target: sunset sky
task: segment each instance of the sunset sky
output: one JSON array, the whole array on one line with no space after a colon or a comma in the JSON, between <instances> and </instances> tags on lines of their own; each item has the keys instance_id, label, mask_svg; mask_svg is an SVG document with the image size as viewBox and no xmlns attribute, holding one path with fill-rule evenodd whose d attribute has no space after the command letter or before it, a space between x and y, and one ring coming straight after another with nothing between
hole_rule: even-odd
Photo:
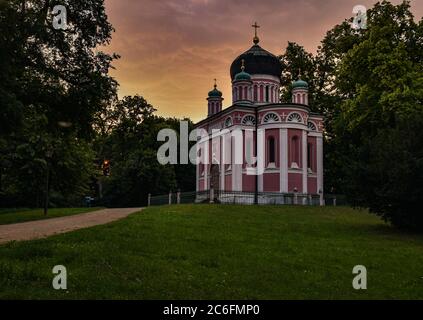
<instances>
[{"instance_id":1,"label":"sunset sky","mask_svg":"<svg viewBox=\"0 0 423 320\"><path fill-rule=\"evenodd\" d=\"M259 30L260 46L276 55L283 53L289 40L304 46L309 51L314 53L327 31L335 25L352 16L353 6L360 4L370 8L378 1L364 0L177 0L106 0L106 7L109 19L116 30L111 45L108 49L121 55L121 59L114 62L115 69L111 74L120 82L119 96L140 94L158 109L158 114L163 116L188 117L197 122L206 116L207 108L206 100L207 94L213 87L213 79L218 78L218 86L225 98L224 107L231 105L231 81L229 73L230 65L237 56L251 47L254 31L251 26L256 20L261 27ZM417 20L423 16L423 0L412 0L412 8ZM397 0L392 3L401 3Z\"/></svg>"}]
</instances>

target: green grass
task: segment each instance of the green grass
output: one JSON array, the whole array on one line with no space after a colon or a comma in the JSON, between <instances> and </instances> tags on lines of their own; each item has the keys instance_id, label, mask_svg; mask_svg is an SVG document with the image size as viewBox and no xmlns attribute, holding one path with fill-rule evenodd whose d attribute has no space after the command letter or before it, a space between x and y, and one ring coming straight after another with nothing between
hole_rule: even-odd
<instances>
[{"instance_id":1,"label":"green grass","mask_svg":"<svg viewBox=\"0 0 423 320\"><path fill-rule=\"evenodd\" d=\"M18 223L37 220L41 220L72 215L82 213L89 212L101 209L102 208L56 208L47 210L49 215L45 216L42 209L0 209L0 225Z\"/></svg>"},{"instance_id":2,"label":"green grass","mask_svg":"<svg viewBox=\"0 0 423 320\"><path fill-rule=\"evenodd\" d=\"M184 205L151 208L120 221L32 242L14 243L0 246L0 298L119 299L423 299L423 236L400 233L370 214L342 207L275 207ZM53 265L66 265L68 273L68 291L55 291L51 286ZM368 272L368 291L357 291L352 288L352 270L355 265L365 265Z\"/></svg>"}]
</instances>

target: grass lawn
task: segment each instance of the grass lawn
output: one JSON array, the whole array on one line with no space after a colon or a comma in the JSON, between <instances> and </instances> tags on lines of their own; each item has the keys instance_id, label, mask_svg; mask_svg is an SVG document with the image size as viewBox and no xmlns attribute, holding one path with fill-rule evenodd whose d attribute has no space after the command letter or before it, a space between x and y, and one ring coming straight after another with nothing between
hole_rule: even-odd
<instances>
[{"instance_id":1,"label":"grass lawn","mask_svg":"<svg viewBox=\"0 0 423 320\"><path fill-rule=\"evenodd\" d=\"M23 222L53 218L71 215L93 211L101 209L102 208L55 208L47 210L49 215L45 216L42 209L0 209L0 225L10 224Z\"/></svg>"},{"instance_id":2,"label":"grass lawn","mask_svg":"<svg viewBox=\"0 0 423 320\"><path fill-rule=\"evenodd\" d=\"M383 299L423 299L423 236L401 233L380 221L377 217L345 207L278 207L183 205L148 208L143 212L110 224L81 230L36 241L0 245L0 298L119 299ZM68 291L54 291L51 285L53 265L67 266L68 278ZM357 265L366 265L368 273L368 291L355 291L352 287L352 268Z\"/></svg>"}]
</instances>

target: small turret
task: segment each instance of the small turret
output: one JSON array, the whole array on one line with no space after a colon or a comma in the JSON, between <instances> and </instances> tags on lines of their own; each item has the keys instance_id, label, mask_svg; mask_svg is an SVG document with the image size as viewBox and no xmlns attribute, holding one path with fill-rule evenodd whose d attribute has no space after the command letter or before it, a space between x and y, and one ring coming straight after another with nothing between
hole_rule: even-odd
<instances>
[{"instance_id":1,"label":"small turret","mask_svg":"<svg viewBox=\"0 0 423 320\"><path fill-rule=\"evenodd\" d=\"M309 87L307 82L301 79L301 70L299 76L298 80L293 82L292 85L292 102L297 104L301 104L308 105L309 101L308 97L309 91Z\"/></svg>"},{"instance_id":2,"label":"small turret","mask_svg":"<svg viewBox=\"0 0 423 320\"><path fill-rule=\"evenodd\" d=\"M242 60L241 71L237 74L236 74L232 83L233 93L233 103L237 103L244 102L251 103L253 99L252 94L252 84L253 84L251 76L249 73L245 72L245 62L246 61Z\"/></svg>"},{"instance_id":3,"label":"small turret","mask_svg":"<svg viewBox=\"0 0 423 320\"><path fill-rule=\"evenodd\" d=\"M223 101L222 92L217 89L217 81L218 80L214 79L215 83L214 85L214 89L208 93L208 99L207 97L208 103L208 116L210 116L220 112L222 109L222 103Z\"/></svg>"}]
</instances>

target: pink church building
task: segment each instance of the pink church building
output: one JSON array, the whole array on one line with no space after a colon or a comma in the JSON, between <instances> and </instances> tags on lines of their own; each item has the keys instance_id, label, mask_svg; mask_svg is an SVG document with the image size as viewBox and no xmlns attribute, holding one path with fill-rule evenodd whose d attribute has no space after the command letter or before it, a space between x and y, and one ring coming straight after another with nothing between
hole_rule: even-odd
<instances>
[{"instance_id":1,"label":"pink church building","mask_svg":"<svg viewBox=\"0 0 423 320\"><path fill-rule=\"evenodd\" d=\"M196 165L196 186L197 192L213 189L217 197L225 192L231 192L255 194L261 203L269 203L266 199L267 194L272 195L272 200L279 194L293 194L301 196L305 199L323 198L323 140L324 118L319 114L311 112L309 105L307 82L300 79L292 84L292 102L280 102L280 95L282 67L278 58L258 45L259 39L256 33L253 46L234 60L230 69L232 84L232 106L223 109L223 96L215 84L214 89L208 93L207 118L196 124L196 129L202 129L211 136L214 129L228 129L213 139L207 140L209 160ZM236 157L234 153L236 140L230 133L235 130L241 131L243 144L242 164L234 161ZM262 162L264 169L259 175L255 164L251 165L251 159L256 159L259 148L264 153ZM263 132L260 139L264 141L262 147L256 145L258 130Z\"/></svg>"}]
</instances>

